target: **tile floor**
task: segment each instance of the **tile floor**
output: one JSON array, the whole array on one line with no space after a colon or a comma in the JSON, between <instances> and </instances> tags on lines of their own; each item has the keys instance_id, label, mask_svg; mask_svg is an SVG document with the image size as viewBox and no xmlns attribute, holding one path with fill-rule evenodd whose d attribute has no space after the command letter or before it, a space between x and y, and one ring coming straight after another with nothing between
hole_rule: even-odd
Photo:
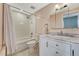
<instances>
[{"instance_id":1,"label":"tile floor","mask_svg":"<svg viewBox=\"0 0 79 59\"><path fill-rule=\"evenodd\" d=\"M0 56L5 56L5 45L0 51Z\"/></svg>"}]
</instances>

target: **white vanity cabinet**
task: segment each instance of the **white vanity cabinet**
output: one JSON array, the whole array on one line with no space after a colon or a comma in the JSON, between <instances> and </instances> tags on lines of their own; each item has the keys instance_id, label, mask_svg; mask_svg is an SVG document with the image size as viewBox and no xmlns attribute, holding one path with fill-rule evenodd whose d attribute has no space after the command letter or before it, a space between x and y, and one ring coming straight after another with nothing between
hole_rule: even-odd
<instances>
[{"instance_id":1,"label":"white vanity cabinet","mask_svg":"<svg viewBox=\"0 0 79 59\"><path fill-rule=\"evenodd\" d=\"M72 43L71 46L71 55L74 56L79 56L79 44L77 43Z\"/></svg>"},{"instance_id":2,"label":"white vanity cabinet","mask_svg":"<svg viewBox=\"0 0 79 59\"><path fill-rule=\"evenodd\" d=\"M70 44L64 42L60 40L53 39L46 37L40 37L39 44L39 55L42 56L70 56L71 52L70 54Z\"/></svg>"},{"instance_id":3,"label":"white vanity cabinet","mask_svg":"<svg viewBox=\"0 0 79 59\"><path fill-rule=\"evenodd\" d=\"M49 56L53 55L55 49L54 48L49 46L48 41L49 39L45 37L41 37L43 38L40 38L39 43L39 55L42 56Z\"/></svg>"},{"instance_id":4,"label":"white vanity cabinet","mask_svg":"<svg viewBox=\"0 0 79 59\"><path fill-rule=\"evenodd\" d=\"M39 44L39 55L44 56L42 55L47 55L48 51L47 47L46 43L47 45L47 38L44 39L43 36L41 39L40 37ZM42 39L43 39L43 40L42 41ZM45 39L46 39L46 40L45 41Z\"/></svg>"}]
</instances>

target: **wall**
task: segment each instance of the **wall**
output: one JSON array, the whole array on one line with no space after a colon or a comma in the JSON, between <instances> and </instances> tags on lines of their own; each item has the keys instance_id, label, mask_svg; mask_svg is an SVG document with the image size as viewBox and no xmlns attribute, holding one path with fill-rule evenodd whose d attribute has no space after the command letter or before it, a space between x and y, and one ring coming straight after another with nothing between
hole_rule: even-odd
<instances>
[{"instance_id":1,"label":"wall","mask_svg":"<svg viewBox=\"0 0 79 59\"><path fill-rule=\"evenodd\" d=\"M35 13L36 17L37 17L36 20L36 30L37 34L40 34L45 33L45 24L47 23L49 27L48 26L49 32L60 32L62 30L63 32L70 33L74 33L78 34L79 33L79 29L74 28L76 29L64 29L63 27L63 15L66 11L67 14L68 10L63 12L58 13L56 16L57 16L55 21L55 14L50 15L52 14L51 13L55 5L56 4L49 4L49 5ZM69 10L73 12L76 11L74 12L79 12L79 8L77 8L73 10ZM55 23L56 20L56 25ZM62 27L63 29L61 29ZM57 28L57 29L56 30L56 28Z\"/></svg>"},{"instance_id":2,"label":"wall","mask_svg":"<svg viewBox=\"0 0 79 59\"><path fill-rule=\"evenodd\" d=\"M70 33L79 34L79 28L74 28L68 29L64 29L63 17L64 14L68 12L69 11L64 11L66 12L61 12L57 14L56 15L56 25L54 27L55 28L55 27L59 29L57 29L53 29L53 27L52 28L54 22L52 21L55 21L55 15L51 15L50 17L51 23L52 26L51 27L50 32L58 32L56 31L60 32L61 30L65 33ZM70 14L71 13L75 12L73 13L79 13L79 8L75 8L77 9L70 10ZM62 27L63 29L61 29Z\"/></svg>"},{"instance_id":3,"label":"wall","mask_svg":"<svg viewBox=\"0 0 79 59\"><path fill-rule=\"evenodd\" d=\"M53 4L50 4L48 5L42 9L38 11L35 13L36 19L36 32L37 34L41 34L45 33L45 24L49 24L48 25L50 29L50 12L51 14L50 10L51 12L51 7L53 7Z\"/></svg>"},{"instance_id":4,"label":"wall","mask_svg":"<svg viewBox=\"0 0 79 59\"><path fill-rule=\"evenodd\" d=\"M0 50L2 46L2 13L3 9L2 11L3 8L1 2L0 5Z\"/></svg>"}]
</instances>

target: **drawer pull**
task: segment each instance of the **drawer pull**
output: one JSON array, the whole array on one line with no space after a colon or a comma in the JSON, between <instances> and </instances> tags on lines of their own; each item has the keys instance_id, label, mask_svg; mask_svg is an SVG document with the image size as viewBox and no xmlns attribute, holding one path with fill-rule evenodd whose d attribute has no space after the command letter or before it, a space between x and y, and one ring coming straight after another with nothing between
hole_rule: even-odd
<instances>
[{"instance_id":1,"label":"drawer pull","mask_svg":"<svg viewBox=\"0 0 79 59\"><path fill-rule=\"evenodd\" d=\"M74 56L74 50L72 50L72 56Z\"/></svg>"},{"instance_id":2,"label":"drawer pull","mask_svg":"<svg viewBox=\"0 0 79 59\"><path fill-rule=\"evenodd\" d=\"M56 46L59 46L57 43Z\"/></svg>"},{"instance_id":3,"label":"drawer pull","mask_svg":"<svg viewBox=\"0 0 79 59\"><path fill-rule=\"evenodd\" d=\"M48 47L48 42L46 42L46 47Z\"/></svg>"}]
</instances>

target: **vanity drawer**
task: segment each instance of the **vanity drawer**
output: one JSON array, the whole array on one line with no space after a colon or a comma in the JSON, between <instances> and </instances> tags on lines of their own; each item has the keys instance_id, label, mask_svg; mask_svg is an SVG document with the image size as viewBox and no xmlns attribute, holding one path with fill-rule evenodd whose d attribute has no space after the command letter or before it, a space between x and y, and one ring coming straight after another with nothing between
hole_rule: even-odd
<instances>
[{"instance_id":1,"label":"vanity drawer","mask_svg":"<svg viewBox=\"0 0 79 59\"><path fill-rule=\"evenodd\" d=\"M48 53L51 53L50 56L63 56L63 52L60 52L62 51L57 49L57 48L51 47L53 48L49 50L52 51ZM50 47L49 46L49 48L50 48Z\"/></svg>"},{"instance_id":2,"label":"vanity drawer","mask_svg":"<svg viewBox=\"0 0 79 59\"><path fill-rule=\"evenodd\" d=\"M53 46L51 47L56 47L60 46L60 43L54 40L48 40L48 45Z\"/></svg>"},{"instance_id":3,"label":"vanity drawer","mask_svg":"<svg viewBox=\"0 0 79 59\"><path fill-rule=\"evenodd\" d=\"M56 49L54 53L56 53L53 55L58 56L70 56L70 53L69 53L65 51L58 50Z\"/></svg>"},{"instance_id":4,"label":"vanity drawer","mask_svg":"<svg viewBox=\"0 0 79 59\"><path fill-rule=\"evenodd\" d=\"M70 49L70 44L67 43L62 41L54 40L48 40L48 45L52 47L54 47L62 51L64 51L66 49Z\"/></svg>"},{"instance_id":5,"label":"vanity drawer","mask_svg":"<svg viewBox=\"0 0 79 59\"><path fill-rule=\"evenodd\" d=\"M54 47L49 46L48 48L52 48L50 49L49 50L49 55L52 56L50 55L55 56L70 56L70 48L62 49L64 50L58 49Z\"/></svg>"},{"instance_id":6,"label":"vanity drawer","mask_svg":"<svg viewBox=\"0 0 79 59\"><path fill-rule=\"evenodd\" d=\"M63 56L63 52L59 50L56 49L54 53L55 53L55 56Z\"/></svg>"},{"instance_id":7,"label":"vanity drawer","mask_svg":"<svg viewBox=\"0 0 79 59\"><path fill-rule=\"evenodd\" d=\"M53 47L57 47L61 46L61 42L56 40L48 40L48 44Z\"/></svg>"},{"instance_id":8,"label":"vanity drawer","mask_svg":"<svg viewBox=\"0 0 79 59\"><path fill-rule=\"evenodd\" d=\"M64 54L62 53L61 52L61 51L54 47L48 46L48 51L47 56L62 56Z\"/></svg>"}]
</instances>

